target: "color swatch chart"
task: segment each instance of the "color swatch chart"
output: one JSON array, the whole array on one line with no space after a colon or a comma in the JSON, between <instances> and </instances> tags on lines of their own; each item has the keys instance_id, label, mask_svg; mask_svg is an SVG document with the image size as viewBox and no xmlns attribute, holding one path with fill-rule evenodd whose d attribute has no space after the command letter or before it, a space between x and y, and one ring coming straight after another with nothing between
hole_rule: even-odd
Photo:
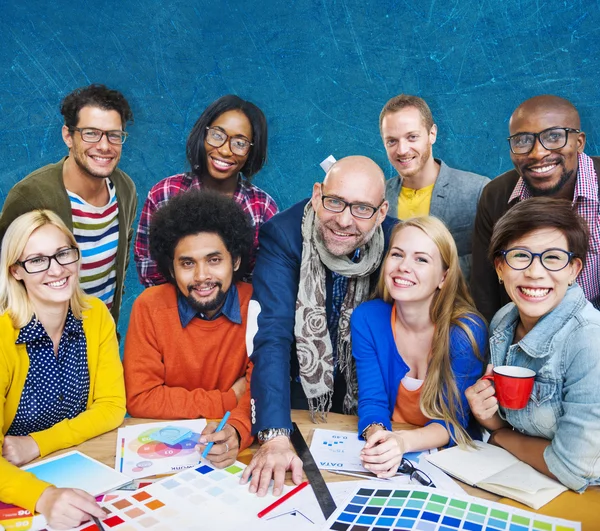
<instances>
[{"instance_id":1,"label":"color swatch chart","mask_svg":"<svg viewBox=\"0 0 600 531\"><path fill-rule=\"evenodd\" d=\"M119 531L149 530L154 531L181 530L197 530L214 526L221 531L231 529L248 528L248 522L255 518L258 522L257 513L277 499L271 494L261 498L248 492L248 486L238 484L245 465L237 462L225 469L216 469L203 460L198 467L184 471L136 491L116 499L109 494L101 504L108 515L103 522L104 528ZM94 524L88 523L78 528L83 531L97 530ZM285 487L284 493L292 488Z\"/></svg>"},{"instance_id":2,"label":"color swatch chart","mask_svg":"<svg viewBox=\"0 0 600 531\"><path fill-rule=\"evenodd\" d=\"M399 530L442 531L581 531L581 524L569 521L536 514L485 500L468 496L444 495L442 491L414 487L398 489L381 489L360 487L334 512L323 529L335 531L376 531Z\"/></svg>"}]
</instances>

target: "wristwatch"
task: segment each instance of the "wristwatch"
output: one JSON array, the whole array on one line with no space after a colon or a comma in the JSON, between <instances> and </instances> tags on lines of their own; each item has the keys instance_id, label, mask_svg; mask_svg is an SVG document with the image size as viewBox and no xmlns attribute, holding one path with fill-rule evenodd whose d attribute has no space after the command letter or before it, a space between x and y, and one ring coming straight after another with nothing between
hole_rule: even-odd
<instances>
[{"instance_id":1,"label":"wristwatch","mask_svg":"<svg viewBox=\"0 0 600 531\"><path fill-rule=\"evenodd\" d=\"M383 423L375 422L374 422L370 424L361 432L361 437L366 440L367 439L366 435L367 435L369 429L375 426L379 426L380 427L385 431L387 431L387 429Z\"/></svg>"},{"instance_id":2,"label":"wristwatch","mask_svg":"<svg viewBox=\"0 0 600 531\"><path fill-rule=\"evenodd\" d=\"M291 433L291 430L284 428L269 428L264 430L259 431L257 435L258 440L261 445L267 442L276 437L281 436L285 436L289 438Z\"/></svg>"}]
</instances>

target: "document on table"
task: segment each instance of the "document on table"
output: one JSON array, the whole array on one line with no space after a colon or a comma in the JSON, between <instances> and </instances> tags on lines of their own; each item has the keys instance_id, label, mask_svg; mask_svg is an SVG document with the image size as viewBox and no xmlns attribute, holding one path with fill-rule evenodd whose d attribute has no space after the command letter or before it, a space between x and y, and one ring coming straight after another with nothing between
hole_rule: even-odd
<instances>
[{"instance_id":1,"label":"document on table","mask_svg":"<svg viewBox=\"0 0 600 531\"><path fill-rule=\"evenodd\" d=\"M334 430L314 429L310 450L319 468L323 470L333 470L361 472L370 473L364 468L360 459L360 453L365 444L364 440L359 439L357 432L347 432ZM421 455L433 453L438 451L434 449L429 451L408 453L403 456L410 460L416 465Z\"/></svg>"}]
</instances>

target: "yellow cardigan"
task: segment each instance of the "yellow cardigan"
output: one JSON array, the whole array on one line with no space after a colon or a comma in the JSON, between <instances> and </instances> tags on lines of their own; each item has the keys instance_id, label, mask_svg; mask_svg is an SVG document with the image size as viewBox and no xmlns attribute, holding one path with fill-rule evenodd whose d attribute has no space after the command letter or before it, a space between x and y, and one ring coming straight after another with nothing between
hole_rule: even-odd
<instances>
[{"instance_id":1,"label":"yellow cardigan","mask_svg":"<svg viewBox=\"0 0 600 531\"><path fill-rule=\"evenodd\" d=\"M48 429L30 434L38 445L42 457L52 452L79 444L89 439L118 427L126 414L126 401L123 374L113 318L104 303L95 297L86 297L87 306L91 307L83 312L83 327L86 338L90 385L87 409L73 419L65 419ZM0 316L0 407L3 413L0 419L0 447L16 414L29 367L29 358L24 344L15 344L20 330L14 328L7 312ZM20 506L33 512L38 499L49 484L36 478L33 474L19 469L0 456L0 501Z\"/></svg>"}]
</instances>

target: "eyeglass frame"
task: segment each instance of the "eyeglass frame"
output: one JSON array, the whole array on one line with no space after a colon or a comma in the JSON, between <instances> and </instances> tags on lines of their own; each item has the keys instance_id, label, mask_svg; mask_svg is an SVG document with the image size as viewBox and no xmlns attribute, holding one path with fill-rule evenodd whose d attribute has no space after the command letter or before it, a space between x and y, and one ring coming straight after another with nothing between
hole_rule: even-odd
<instances>
[{"instance_id":1,"label":"eyeglass frame","mask_svg":"<svg viewBox=\"0 0 600 531\"><path fill-rule=\"evenodd\" d=\"M27 274L35 274L44 272L49 270L53 259L61 266L66 266L78 262L81 258L81 253L79 247L70 247L65 249L62 249L53 255L49 256L47 255L41 255L22 261L16 261L15 264L21 266ZM26 264L31 261L40 259L41 258L48 258L48 267L44 269L37 271L28 271ZM77 253L77 258L71 262L63 263L60 262L57 257L60 254L74 249Z\"/></svg>"},{"instance_id":2,"label":"eyeglass frame","mask_svg":"<svg viewBox=\"0 0 600 531\"><path fill-rule=\"evenodd\" d=\"M398 467L398 472L405 474L409 474L412 481L413 479L423 486L429 487L436 488L436 486L431 478L424 472L413 465L412 462L404 457L402 457L401 461ZM427 483L426 483L416 478L421 475L421 478L426 479Z\"/></svg>"},{"instance_id":3,"label":"eyeglass frame","mask_svg":"<svg viewBox=\"0 0 600 531\"><path fill-rule=\"evenodd\" d=\"M323 192L321 189L321 198L323 207L328 211L339 214L343 213L347 208L350 208L350 213L354 218L363 220L372 219L373 217L385 202L385 197L382 201L377 207L364 203L351 203L344 200L336 196L331 196L323 194ZM352 211L352 206L356 206L367 207L373 209L372 214L368 217L356 216ZM344 209L337 211L327 207L325 204L325 199L333 199L340 202L344 204Z\"/></svg>"},{"instance_id":4,"label":"eyeglass frame","mask_svg":"<svg viewBox=\"0 0 600 531\"><path fill-rule=\"evenodd\" d=\"M562 271L572 262L573 258L577 257L575 253L558 248L547 249L541 253L535 253L523 248L516 247L505 250L501 250L498 252L503 258L506 264L512 269L518 271L522 271L530 267L537 256L541 264L547 271L554 272ZM569 259L565 265L559 269L549 269L544 263L541 256L550 251L559 251L568 255ZM531 255L531 260L524 268L516 268L509 263L506 255L510 252L516 250L524 251Z\"/></svg>"},{"instance_id":5,"label":"eyeglass frame","mask_svg":"<svg viewBox=\"0 0 600 531\"><path fill-rule=\"evenodd\" d=\"M551 127L541 131L537 133L529 132L524 132L516 133L506 138L507 139L511 153L518 155L525 155L529 154L533 150L535 146L536 140L540 143L543 148L549 151L555 151L564 148L568 142L569 133L581 133L581 129L575 129L567 127ZM541 139L540 135L547 132L556 129L565 131L565 143L560 147L551 148L547 148ZM515 152L510 140L520 135L533 135L534 139L531 147L529 151L518 153Z\"/></svg>"},{"instance_id":6,"label":"eyeglass frame","mask_svg":"<svg viewBox=\"0 0 600 531\"><path fill-rule=\"evenodd\" d=\"M128 132L121 130L102 130L97 128L89 127L80 128L73 126L68 128L71 133L74 131L78 131L80 134L83 142L90 144L94 144L100 142L105 135L108 142L113 145L123 145L125 142L129 134ZM99 139L95 141L86 140L83 135L83 131L87 130L101 133ZM108 135L110 133L119 133L123 139L121 143L117 142L117 143L111 141Z\"/></svg>"},{"instance_id":7,"label":"eyeglass frame","mask_svg":"<svg viewBox=\"0 0 600 531\"><path fill-rule=\"evenodd\" d=\"M219 127L213 126L207 126L206 129L205 141L211 146L216 148L220 148L228 142L230 151L234 154L240 156L244 156L248 154L251 148L255 144L243 135L235 135L231 136L227 134L224 130ZM231 139L241 139L246 141L250 144L246 152L242 154L234 152L231 145ZM212 144L208 141L208 132L213 129L225 135L225 140L220 145L216 145Z\"/></svg>"}]
</instances>

